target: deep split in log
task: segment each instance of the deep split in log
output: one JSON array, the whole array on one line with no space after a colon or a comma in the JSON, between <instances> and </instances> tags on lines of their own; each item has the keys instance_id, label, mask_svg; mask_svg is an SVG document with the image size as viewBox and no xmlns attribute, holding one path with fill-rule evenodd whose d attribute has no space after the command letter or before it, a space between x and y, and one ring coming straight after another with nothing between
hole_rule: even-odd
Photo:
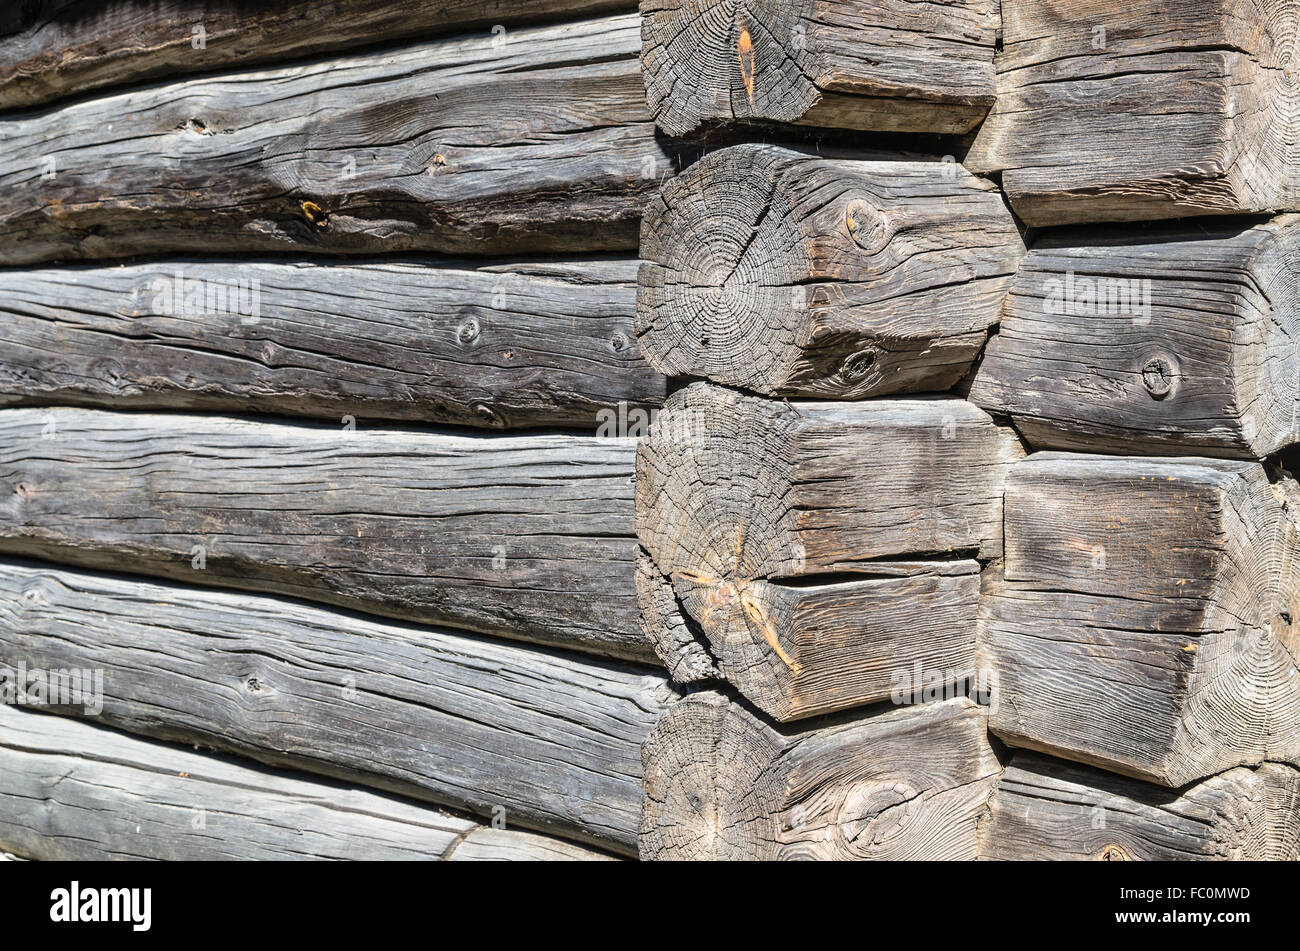
<instances>
[{"instance_id":1,"label":"deep split in log","mask_svg":"<svg viewBox=\"0 0 1300 951\"><path fill-rule=\"evenodd\" d=\"M1300 765L1300 529L1300 488L1287 476L1270 483L1263 467L1253 462L1203 459L1151 459L1038 453L1015 467L1006 485L1004 578L986 598L987 624L981 635L982 662L999 674L989 725L1011 745L1036 749L1174 788L1237 766L1272 761Z\"/></svg>"},{"instance_id":2,"label":"deep split in log","mask_svg":"<svg viewBox=\"0 0 1300 951\"><path fill-rule=\"evenodd\" d=\"M621 852L634 852L642 796L640 745L675 697L662 674L587 657L356 616L279 598L180 586L30 564L0 563L0 675L15 700L21 673L102 671L93 705L86 704L84 678L33 696L34 706L65 700L57 709L136 733L248 756L271 765L303 769L451 806L490 819L578 838Z\"/></svg>"},{"instance_id":3,"label":"deep split in log","mask_svg":"<svg viewBox=\"0 0 1300 951\"><path fill-rule=\"evenodd\" d=\"M193 584L240 588L297 596L422 623L432 623L650 662L655 656L638 629L634 574L636 546L633 512L635 439L558 435L496 436L349 429L335 425L283 424L179 414L126 414L76 408L0 409L0 551L98 569L129 570Z\"/></svg>"},{"instance_id":4,"label":"deep split in log","mask_svg":"<svg viewBox=\"0 0 1300 951\"><path fill-rule=\"evenodd\" d=\"M1120 5L1100 0L1061 4L1055 0L1021 0L1003 5L1003 49L997 57L997 100L965 161L976 172L1002 172L1002 184L1019 217L1032 226L1277 211L1297 208L1300 173L1300 75L1294 62L1298 21L1294 0L1138 0Z\"/></svg>"},{"instance_id":5,"label":"deep split in log","mask_svg":"<svg viewBox=\"0 0 1300 951\"><path fill-rule=\"evenodd\" d=\"M66 0L42 0L22 3L0 41L0 109L31 106L96 88L241 64L265 63L395 40L426 39L437 32L492 27L492 41L504 44L518 22L558 16L576 17L636 7L634 0L333 0L325 17L314 0L279 0L274 4L235 0L104 0L89 12L83 4Z\"/></svg>"},{"instance_id":6,"label":"deep split in log","mask_svg":"<svg viewBox=\"0 0 1300 951\"><path fill-rule=\"evenodd\" d=\"M1155 861L1224 860L1300 860L1300 772L1290 766L1268 763L1253 769L1237 767L1179 790L1166 789L1093 768L1030 753L1016 753L991 798L989 812L979 826L982 859L1026 861L1058 860Z\"/></svg>"},{"instance_id":7,"label":"deep split in log","mask_svg":"<svg viewBox=\"0 0 1300 951\"><path fill-rule=\"evenodd\" d=\"M1300 440L1300 360L1296 348L1300 312L1300 216L1288 215L1255 226L1172 228L1125 236L1084 232L1037 241L1011 286L999 332L991 341L968 398L993 413L1009 414L1022 434L1036 447L1112 451L1142 454L1198 454L1263 458Z\"/></svg>"},{"instance_id":8,"label":"deep split in log","mask_svg":"<svg viewBox=\"0 0 1300 951\"><path fill-rule=\"evenodd\" d=\"M855 721L798 732L779 732L722 695L708 691L685 697L660 721L644 747L646 796L638 851L643 859L707 860L838 859L906 860L969 859L977 857L977 823L1001 768L987 740L983 712L965 697L890 710Z\"/></svg>"},{"instance_id":9,"label":"deep split in log","mask_svg":"<svg viewBox=\"0 0 1300 951\"><path fill-rule=\"evenodd\" d=\"M960 134L973 130L994 100L993 52L999 28L998 4L989 0L962 0L940 4L918 4L901 0L884 0L867 7L848 0L642 0L642 57L647 99L661 128L672 135L686 135L702 127L733 122L772 122L864 130Z\"/></svg>"},{"instance_id":10,"label":"deep split in log","mask_svg":"<svg viewBox=\"0 0 1300 951\"><path fill-rule=\"evenodd\" d=\"M540 254L575 251L636 250L640 213L675 167L676 153L657 139L644 99L637 63L638 20L632 15L514 31L501 45L486 34L267 70L206 77L94 99L7 121L0 163L0 265L152 254L255 252L355 253L425 251L459 254ZM527 103L527 108L502 111L502 103Z\"/></svg>"},{"instance_id":11,"label":"deep split in log","mask_svg":"<svg viewBox=\"0 0 1300 951\"><path fill-rule=\"evenodd\" d=\"M979 582L975 555L992 558L1000 552L1002 482L1022 451L1014 435L965 401L938 399L789 404L748 396L708 384L694 384L671 397L637 452L637 532L645 554L637 578L643 628L665 664L681 683L724 677L761 710L783 721L888 698L898 686L897 675L918 665L945 670L952 681L972 674Z\"/></svg>"},{"instance_id":12,"label":"deep split in log","mask_svg":"<svg viewBox=\"0 0 1300 951\"><path fill-rule=\"evenodd\" d=\"M700 377L766 394L844 399L909 391L943 391L962 379L980 352L1025 249L1020 235L995 186L951 162L867 161L822 158L770 146L746 145L711 153L668 184L647 210L642 229L637 328L643 352L652 365L668 375Z\"/></svg>"},{"instance_id":13,"label":"deep split in log","mask_svg":"<svg viewBox=\"0 0 1300 951\"><path fill-rule=\"evenodd\" d=\"M29 858L48 861L161 860L473 860L489 858L527 860L594 860L608 856L562 840L510 829L492 829L466 819L376 793L270 770L161 743L144 740L62 717L34 714L0 703L0 847Z\"/></svg>"},{"instance_id":14,"label":"deep split in log","mask_svg":"<svg viewBox=\"0 0 1300 951\"><path fill-rule=\"evenodd\" d=\"M667 384L638 354L634 334L636 264L631 260L435 266L408 263L326 264L176 261L145 265L0 271L0 317L5 323L6 352L0 368L0 403L74 403L118 409L179 408L371 420L385 418L497 428L569 426L595 434L604 415L643 413L661 404Z\"/></svg>"}]
</instances>

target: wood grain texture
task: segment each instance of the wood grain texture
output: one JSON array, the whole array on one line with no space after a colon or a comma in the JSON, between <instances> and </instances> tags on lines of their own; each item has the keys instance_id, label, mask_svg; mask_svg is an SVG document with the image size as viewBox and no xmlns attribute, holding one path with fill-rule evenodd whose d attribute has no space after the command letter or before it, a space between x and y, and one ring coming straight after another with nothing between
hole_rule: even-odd
<instances>
[{"instance_id":1,"label":"wood grain texture","mask_svg":"<svg viewBox=\"0 0 1300 951\"><path fill-rule=\"evenodd\" d=\"M1298 28L1297 6L1290 0L1145 0L1119 5L1103 0L1020 0L1003 6L1003 49L997 57L997 101L965 161L976 172L1002 172L1002 184L1016 212L1031 226L1048 226L1080 222L1127 221L1296 209L1298 201L1296 144L1300 137L1300 97L1294 60Z\"/></svg>"},{"instance_id":2,"label":"wood grain texture","mask_svg":"<svg viewBox=\"0 0 1300 951\"><path fill-rule=\"evenodd\" d=\"M988 622L980 637L984 665L999 673L990 726L1008 744L1043 751L1175 788L1240 765L1274 761L1300 765L1300 580L1298 574L1300 486L1281 474L1271 484L1262 466L1249 462L1203 459L1153 459L1038 453L1016 467L1006 485L1004 579L987 597Z\"/></svg>"},{"instance_id":3,"label":"wood grain texture","mask_svg":"<svg viewBox=\"0 0 1300 951\"><path fill-rule=\"evenodd\" d=\"M427 38L434 33L511 24L561 16L573 18L635 7L631 0L332 0L327 5L300 0L267 4L248 0L112 0L88 6L78 0L43 0L18 4L0 16L0 109L27 107L98 88L231 66L273 62L375 43Z\"/></svg>"},{"instance_id":4,"label":"wood grain texture","mask_svg":"<svg viewBox=\"0 0 1300 951\"><path fill-rule=\"evenodd\" d=\"M582 847L529 833L501 830L487 836L474 821L389 797L137 738L66 718L25 712L0 704L0 847L29 858L52 861L153 860L424 860L480 858L485 844L500 856L518 859L604 857Z\"/></svg>"},{"instance_id":5,"label":"wood grain texture","mask_svg":"<svg viewBox=\"0 0 1300 951\"><path fill-rule=\"evenodd\" d=\"M725 678L762 711L781 721L842 709L890 696L895 673L919 663L964 678L972 669L980 568L969 556L995 557L1001 549L1002 482L1022 452L1016 436L964 400L876 400L859 403L776 402L699 382L670 396L637 454L636 525L644 555L636 576L643 631L679 683Z\"/></svg>"},{"instance_id":6,"label":"wood grain texture","mask_svg":"<svg viewBox=\"0 0 1300 951\"><path fill-rule=\"evenodd\" d=\"M673 697L662 675L623 665L443 631L372 620L283 599L185 587L13 562L0 564L0 660L13 678L20 662L35 670L103 670L103 709L70 711L137 733L246 755L266 763L317 772L445 804L492 819L502 810L508 823L558 833L622 851L634 851L641 796L640 746Z\"/></svg>"},{"instance_id":7,"label":"wood grain texture","mask_svg":"<svg viewBox=\"0 0 1300 951\"><path fill-rule=\"evenodd\" d=\"M0 271L0 318L5 322L6 350L0 368L0 404L69 403L119 409L184 409L418 421L495 428L569 426L595 434L604 416L652 409L662 402L667 383L637 353L634 330L636 264L630 260L539 263L489 266L382 263L336 265L231 261L175 261L145 265Z\"/></svg>"},{"instance_id":8,"label":"wood grain texture","mask_svg":"<svg viewBox=\"0 0 1300 951\"><path fill-rule=\"evenodd\" d=\"M1300 773L1288 766L1268 763L1253 769L1237 767L1179 790L1171 790L1080 765L1035 754L1017 753L1003 774L980 826L981 858L995 860L1033 861L1054 860L1140 860L1163 861L1225 860L1300 860Z\"/></svg>"},{"instance_id":9,"label":"wood grain texture","mask_svg":"<svg viewBox=\"0 0 1300 951\"><path fill-rule=\"evenodd\" d=\"M793 585L756 579L743 582L662 576L643 552L637 578L645 631L678 684L727 680L765 714L783 723L912 693L914 682L939 688L974 676L980 582L978 561L882 562L860 580Z\"/></svg>"},{"instance_id":10,"label":"wood grain texture","mask_svg":"<svg viewBox=\"0 0 1300 951\"><path fill-rule=\"evenodd\" d=\"M1264 458L1300 440L1300 359L1296 352L1300 242L1300 216L1284 215L1265 224L1165 229L1124 236L1089 231L1037 241L1013 282L998 334L991 341L968 398L993 413L1008 414L1029 442L1039 448L1085 449L1136 454L1195 454Z\"/></svg>"},{"instance_id":11,"label":"wood grain texture","mask_svg":"<svg viewBox=\"0 0 1300 951\"><path fill-rule=\"evenodd\" d=\"M647 99L662 130L680 136L702 127L737 122L774 122L866 130L959 134L971 131L983 118L994 98L993 51L999 28L998 4L989 0L954 0L929 4L889 0L868 6L841 0L642 0L643 65Z\"/></svg>"},{"instance_id":12,"label":"wood grain texture","mask_svg":"<svg viewBox=\"0 0 1300 951\"><path fill-rule=\"evenodd\" d=\"M404 619L553 644L631 659L654 660L638 628L635 598L634 477L635 439L557 435L489 436L339 429L335 426L272 424L221 417L111 413L78 408L0 410L0 551L94 568L121 569L199 584L288 594Z\"/></svg>"},{"instance_id":13,"label":"wood grain texture","mask_svg":"<svg viewBox=\"0 0 1300 951\"><path fill-rule=\"evenodd\" d=\"M641 858L661 860L889 859L971 859L977 856L976 824L1001 769L988 741L981 709L964 698L892 709L855 721L798 732L778 732L717 692L701 692L686 697L659 723L644 748L646 795L640 843Z\"/></svg>"},{"instance_id":14,"label":"wood grain texture","mask_svg":"<svg viewBox=\"0 0 1300 951\"><path fill-rule=\"evenodd\" d=\"M966 375L983 346L1025 247L996 187L951 162L831 160L771 146L745 145L714 152L668 183L648 208L642 224L637 330L646 359L665 374L700 377L766 394L841 399L896 393L945 391Z\"/></svg>"},{"instance_id":15,"label":"wood grain texture","mask_svg":"<svg viewBox=\"0 0 1300 951\"><path fill-rule=\"evenodd\" d=\"M435 252L479 254L516 254L635 249L641 211L673 167L673 158L655 136L638 75L638 19L632 15L520 30L499 46L486 34L279 68L206 77L95 99L7 121L0 161L0 265L147 254Z\"/></svg>"}]
</instances>

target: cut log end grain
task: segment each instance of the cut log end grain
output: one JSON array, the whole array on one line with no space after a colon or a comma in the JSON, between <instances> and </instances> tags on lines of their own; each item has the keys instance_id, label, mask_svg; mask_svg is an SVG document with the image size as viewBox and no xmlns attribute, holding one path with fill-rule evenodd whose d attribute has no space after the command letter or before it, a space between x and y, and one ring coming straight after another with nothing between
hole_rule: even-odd
<instances>
[{"instance_id":1,"label":"cut log end grain","mask_svg":"<svg viewBox=\"0 0 1300 951\"><path fill-rule=\"evenodd\" d=\"M998 58L998 99L966 160L973 169L1002 172L1002 183L1016 212L1032 227L1095 221L1125 221L1295 209L1298 196L1296 146L1300 138L1300 73L1296 71L1297 6L1289 0L1184 0L1172 6L1159 0L1139 0L1119 8L1029 0L1005 9L1004 49Z\"/></svg>"},{"instance_id":2,"label":"cut log end grain","mask_svg":"<svg viewBox=\"0 0 1300 951\"><path fill-rule=\"evenodd\" d=\"M1289 766L1267 762L1255 769L1236 767L1179 790L1170 790L1103 771L1031 753L1017 753L1002 776L980 828L981 858L995 860L1143 860L1166 861L1209 860L1300 860L1300 772Z\"/></svg>"},{"instance_id":3,"label":"cut log end grain","mask_svg":"<svg viewBox=\"0 0 1300 951\"><path fill-rule=\"evenodd\" d=\"M669 375L702 377L766 394L848 399L906 391L942 391L965 375L981 349L1024 250L1019 233L995 188L951 162L876 162L823 159L775 147L749 145L710 154L664 188L643 219L637 325L642 350L652 365Z\"/></svg>"},{"instance_id":4,"label":"cut log end grain","mask_svg":"<svg viewBox=\"0 0 1300 951\"><path fill-rule=\"evenodd\" d=\"M1284 476L1271 483L1257 463L1188 459L1145 459L1045 454L1035 455L1015 469L1007 484L1005 576L988 598L988 623L982 637L983 660L1000 675L990 726L1006 742L1099 766L1173 788L1236 766L1275 761L1300 765L1300 532L1300 487Z\"/></svg>"},{"instance_id":5,"label":"cut log end grain","mask_svg":"<svg viewBox=\"0 0 1300 951\"><path fill-rule=\"evenodd\" d=\"M991 412L1009 414L1030 443L1039 448L1087 449L1148 454L1195 454L1265 458L1300 439L1300 361L1296 349L1300 311L1300 216L1286 215L1260 225L1213 228L1171 228L1140 235L1114 237L1085 232L1037 243L1012 284L999 333L992 339L968 397Z\"/></svg>"},{"instance_id":6,"label":"cut log end grain","mask_svg":"<svg viewBox=\"0 0 1300 951\"><path fill-rule=\"evenodd\" d=\"M962 134L974 129L993 102L993 52L998 26L997 5L986 0L965 0L940 6L887 0L867 10L844 0L643 0L642 59L647 97L660 128L672 135L687 135L703 127L735 122L788 123L864 130Z\"/></svg>"},{"instance_id":7,"label":"cut log end grain","mask_svg":"<svg viewBox=\"0 0 1300 951\"><path fill-rule=\"evenodd\" d=\"M790 404L749 396L708 384L694 384L672 396L637 451L637 533L643 549L637 580L643 632L679 682L726 679L762 711L783 722L890 697L898 671L919 664L958 680L972 669L980 568L970 553L994 557L1000 548L1002 480L1021 452L1015 437L963 400L928 400Z\"/></svg>"},{"instance_id":8,"label":"cut log end grain","mask_svg":"<svg viewBox=\"0 0 1300 951\"><path fill-rule=\"evenodd\" d=\"M958 699L892 710L846 724L788 733L779 732L719 693L701 691L682 700L660 721L642 749L646 791L639 844L641 858L658 860L883 859L963 859L976 857L976 822L1000 769L987 740L981 711L968 700Z\"/></svg>"}]
</instances>

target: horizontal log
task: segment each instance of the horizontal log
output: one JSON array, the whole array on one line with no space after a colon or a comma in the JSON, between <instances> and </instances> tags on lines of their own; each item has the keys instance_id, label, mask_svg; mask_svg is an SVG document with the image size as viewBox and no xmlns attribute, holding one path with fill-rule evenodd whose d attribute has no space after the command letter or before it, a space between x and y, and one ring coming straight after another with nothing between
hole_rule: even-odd
<instances>
[{"instance_id":1,"label":"horizontal log","mask_svg":"<svg viewBox=\"0 0 1300 951\"><path fill-rule=\"evenodd\" d=\"M1300 302L1293 262L1300 252L1300 216L1286 215L1262 225L1165 229L1121 237L1090 232L1039 241L1027 257L1007 297L1004 317L970 389L969 399L992 412L1011 415L1019 431L1036 447L1095 450L1139 454L1196 454L1263 458L1299 440L1300 362L1295 350Z\"/></svg>"},{"instance_id":2,"label":"horizontal log","mask_svg":"<svg viewBox=\"0 0 1300 951\"><path fill-rule=\"evenodd\" d=\"M93 568L120 569L193 583L292 595L424 623L434 623L632 659L653 660L653 652L639 632L635 599L634 477L635 439L564 436L487 436L341 429L335 426L271 424L223 417L111 413L77 408L0 410L0 551Z\"/></svg>"},{"instance_id":3,"label":"horizontal log","mask_svg":"<svg viewBox=\"0 0 1300 951\"><path fill-rule=\"evenodd\" d=\"M341 0L331 1L328 16L319 16L319 6L307 0L284 0L273 5L224 0L108 0L89 12L77 0L42 0L23 4L0 19L0 109L31 106L102 87L230 66L272 62L382 42L425 38L434 33L560 16L576 17L635 7L630 0ZM492 34L509 41L503 26Z\"/></svg>"},{"instance_id":4,"label":"horizontal log","mask_svg":"<svg viewBox=\"0 0 1300 951\"><path fill-rule=\"evenodd\" d=\"M1180 790L1171 790L1041 755L1016 753L990 800L990 809L980 828L981 858L1020 861L1067 860L1300 860L1300 773L1288 766L1268 763L1253 770L1237 767Z\"/></svg>"},{"instance_id":5,"label":"horizontal log","mask_svg":"<svg viewBox=\"0 0 1300 951\"><path fill-rule=\"evenodd\" d=\"M641 796L640 746L673 697L662 675L573 655L362 618L282 599L153 583L29 564L0 563L0 660L14 681L22 671L102 671L102 698L68 710L135 733L237 753L274 765L314 771L496 818L625 851L634 851ZM51 704L58 698L33 694L33 700Z\"/></svg>"},{"instance_id":6,"label":"horizontal log","mask_svg":"<svg viewBox=\"0 0 1300 951\"><path fill-rule=\"evenodd\" d=\"M968 680L974 675L980 582L978 561L880 562L864 579L794 586L757 579L741 582L662 575L643 552L637 576L639 598L643 605L643 629L679 684L725 679L765 714L783 723L891 698L909 698L917 687L938 689Z\"/></svg>"},{"instance_id":7,"label":"horizontal log","mask_svg":"<svg viewBox=\"0 0 1300 951\"><path fill-rule=\"evenodd\" d=\"M485 34L274 69L201 78L83 102L8 121L0 164L0 265L152 254L251 252L355 253L409 251L482 254L516 254L635 249L640 214L674 164L666 145L656 140L639 79L637 17L630 15L516 31L501 45ZM503 112L502 102L528 105Z\"/></svg>"},{"instance_id":8,"label":"horizontal log","mask_svg":"<svg viewBox=\"0 0 1300 951\"><path fill-rule=\"evenodd\" d=\"M982 349L1025 247L996 187L951 162L842 160L817 157L770 146L747 145L712 153L667 185L647 209L642 228L637 330L646 359L665 374L701 377L765 394L844 399L901 392L945 391L965 376Z\"/></svg>"},{"instance_id":9,"label":"horizontal log","mask_svg":"<svg viewBox=\"0 0 1300 951\"><path fill-rule=\"evenodd\" d=\"M1273 761L1300 765L1300 558L1300 487L1287 476L1271 481L1257 463L1204 459L1155 459L1039 453L1014 468L1006 487L1004 580L990 587L981 647L984 665L998 674L990 725L1010 745L1036 749L1174 788L1237 766Z\"/></svg>"},{"instance_id":10,"label":"horizontal log","mask_svg":"<svg viewBox=\"0 0 1300 951\"><path fill-rule=\"evenodd\" d=\"M576 845L525 832L494 830L490 834L473 821L367 791L262 768L135 737L61 717L35 714L0 704L0 846L28 858L51 861L154 860L429 860L482 857L483 845L503 857L532 861L545 856L578 860L606 857Z\"/></svg>"},{"instance_id":11,"label":"horizontal log","mask_svg":"<svg viewBox=\"0 0 1300 951\"><path fill-rule=\"evenodd\" d=\"M1002 481L1022 452L1014 434L965 401L939 399L793 404L770 401L701 382L672 395L637 452L637 534L645 553L636 578L644 634L679 683L725 678L763 712L783 722L891 697L899 673L917 665L945 671L945 682L966 678L973 670L980 567L969 555L996 556L1001 548Z\"/></svg>"},{"instance_id":12,"label":"horizontal log","mask_svg":"<svg viewBox=\"0 0 1300 951\"><path fill-rule=\"evenodd\" d=\"M994 99L993 51L999 29L998 4L989 0L962 0L941 5L919 5L901 0L886 0L867 9L848 0L749 0L741 5L724 0L648 0L641 4L646 95L661 129L679 136L718 123L765 121L877 131L967 133L983 119Z\"/></svg>"},{"instance_id":13,"label":"horizontal log","mask_svg":"<svg viewBox=\"0 0 1300 951\"><path fill-rule=\"evenodd\" d=\"M889 710L856 721L794 733L777 731L720 694L703 691L684 698L655 728L644 748L646 795L640 842L642 859L702 860L849 859L888 860L972 859L977 856L976 824L1001 769L987 739L983 713L965 697Z\"/></svg>"},{"instance_id":14,"label":"horizontal log","mask_svg":"<svg viewBox=\"0 0 1300 951\"><path fill-rule=\"evenodd\" d=\"M0 372L0 403L70 403L115 408L260 412L327 417L381 418L501 428L571 426L595 433L605 420L634 419L662 402L667 381L644 363L634 343L636 263L622 260L489 266L433 266L408 263L325 265L298 263L181 261L120 267L0 271L0 315L5 320L7 346Z\"/></svg>"},{"instance_id":15,"label":"horizontal log","mask_svg":"<svg viewBox=\"0 0 1300 951\"><path fill-rule=\"evenodd\" d=\"M1016 213L1030 226L1264 212L1298 208L1297 161L1293 144L1300 133L1300 112L1291 60L1297 39L1296 10L1291 0L1140 0L1126 4L1023 0L1003 7L1003 49L997 57L997 101L964 161L976 172L1000 172L1002 184Z\"/></svg>"}]
</instances>

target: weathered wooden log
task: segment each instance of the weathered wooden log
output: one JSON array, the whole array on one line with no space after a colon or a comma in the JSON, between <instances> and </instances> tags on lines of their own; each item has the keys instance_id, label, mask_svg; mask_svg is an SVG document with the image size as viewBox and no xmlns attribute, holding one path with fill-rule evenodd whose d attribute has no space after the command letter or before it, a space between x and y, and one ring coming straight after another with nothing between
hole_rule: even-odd
<instances>
[{"instance_id":1,"label":"weathered wooden log","mask_svg":"<svg viewBox=\"0 0 1300 951\"><path fill-rule=\"evenodd\" d=\"M282 599L151 583L35 565L0 563L0 662L14 681L27 671L103 671L96 707L63 703L69 712L155 738L202 745L438 802L516 825L557 832L622 851L634 851L641 796L640 745L674 696L661 674L544 650L362 618ZM75 696L35 696L47 705Z\"/></svg>"},{"instance_id":2,"label":"weathered wooden log","mask_svg":"<svg viewBox=\"0 0 1300 951\"><path fill-rule=\"evenodd\" d=\"M476 436L355 430L326 426L271 424L219 417L111 413L74 408L0 410L0 551L94 568L121 569L194 583L289 594L386 615L640 660L655 657L638 629L635 593L634 479L635 439L564 436Z\"/></svg>"},{"instance_id":3,"label":"weathered wooden log","mask_svg":"<svg viewBox=\"0 0 1300 951\"><path fill-rule=\"evenodd\" d=\"M701 377L767 394L847 399L905 391L947 390L966 374L982 349L1025 247L996 187L950 162L833 160L763 145L746 145L714 152L669 183L649 206L642 224L637 330L646 359L666 374Z\"/></svg>"},{"instance_id":4,"label":"weathered wooden log","mask_svg":"<svg viewBox=\"0 0 1300 951\"><path fill-rule=\"evenodd\" d=\"M1172 790L1037 754L1016 753L991 797L989 811L979 827L982 859L1029 861L1056 860L1300 860L1300 773L1288 766L1268 763L1253 769L1237 767L1180 790Z\"/></svg>"},{"instance_id":5,"label":"weathered wooden log","mask_svg":"<svg viewBox=\"0 0 1300 951\"><path fill-rule=\"evenodd\" d=\"M6 322L6 351L0 367L0 403L71 403L118 408L181 408L333 417L386 418L490 427L573 426L595 433L607 417L638 418L662 402L667 382L641 359L634 342L636 264L629 260L490 266L432 266L403 263L331 265L180 261L123 267L0 271L0 317Z\"/></svg>"},{"instance_id":6,"label":"weathered wooden log","mask_svg":"<svg viewBox=\"0 0 1300 951\"><path fill-rule=\"evenodd\" d=\"M637 576L645 632L679 684L726 679L767 716L785 722L891 698L910 696L919 682L931 687L962 683L974 675L981 566L976 561L880 562L861 580L793 585L756 579L741 581L691 577L682 572L665 578L643 552Z\"/></svg>"},{"instance_id":7,"label":"weathered wooden log","mask_svg":"<svg viewBox=\"0 0 1300 951\"><path fill-rule=\"evenodd\" d=\"M434 33L479 27L495 27L491 35L498 44L510 40L503 24L561 16L575 17L635 8L632 0L374 0L332 0L327 16L311 0L282 0L274 5L228 0L108 0L89 12L78 0L36 0L0 14L0 109L30 106L102 87L241 64L267 63L370 44L407 39L425 39Z\"/></svg>"},{"instance_id":8,"label":"weathered wooden log","mask_svg":"<svg viewBox=\"0 0 1300 951\"><path fill-rule=\"evenodd\" d=\"M992 339L968 398L992 412L1012 415L1018 429L1033 446L1156 454L1188 453L1263 458L1299 440L1300 364L1295 345L1300 327L1300 294L1294 262L1300 254L1300 216L1285 215L1263 225L1169 230L1119 237L1086 233L1038 241L1012 284L999 333Z\"/></svg>"},{"instance_id":9,"label":"weathered wooden log","mask_svg":"<svg viewBox=\"0 0 1300 951\"><path fill-rule=\"evenodd\" d=\"M635 249L641 212L673 165L666 146L657 141L639 79L637 17L629 15L519 31L499 46L483 35L264 71L202 78L84 102L7 122L0 164L0 265L149 254L299 251L318 253L419 251L483 254ZM528 107L502 111L499 104L524 102Z\"/></svg>"},{"instance_id":10,"label":"weathered wooden log","mask_svg":"<svg viewBox=\"0 0 1300 951\"><path fill-rule=\"evenodd\" d=\"M777 731L720 694L702 691L679 702L653 731L644 749L646 795L639 850L643 859L735 860L816 859L971 859L977 856L976 824L1001 769L986 737L984 715L965 697L895 709L854 721L795 733Z\"/></svg>"},{"instance_id":11,"label":"weathered wooden log","mask_svg":"<svg viewBox=\"0 0 1300 951\"><path fill-rule=\"evenodd\" d=\"M997 101L964 162L976 172L1002 172L1002 184L1017 214L1032 226L1274 211L1297 208L1300 165L1293 145L1300 136L1300 101L1292 59L1297 41L1297 21L1291 0L1143 0L1121 5L1099 0L1063 4L1050 0L1021 0L1003 6L1003 48L998 57Z\"/></svg>"},{"instance_id":12,"label":"weathered wooden log","mask_svg":"<svg viewBox=\"0 0 1300 951\"><path fill-rule=\"evenodd\" d=\"M994 99L993 52L999 28L998 5L990 0L965 0L943 5L922 5L890 0L867 7L843 0L642 0L642 56L647 98L662 130L682 136L704 126L735 122L776 122L866 130L962 134L970 131L983 119Z\"/></svg>"},{"instance_id":13,"label":"weathered wooden log","mask_svg":"<svg viewBox=\"0 0 1300 951\"><path fill-rule=\"evenodd\" d=\"M765 713L784 721L890 697L897 671L940 667L959 680L972 672L979 588L976 552L990 558L1000 551L1002 481L1022 452L1014 434L965 401L940 399L792 404L765 400L707 384L694 384L671 396L639 450L637 464L637 531L646 555L636 577L644 631L675 678L688 683L722 676Z\"/></svg>"},{"instance_id":14,"label":"weathered wooden log","mask_svg":"<svg viewBox=\"0 0 1300 951\"><path fill-rule=\"evenodd\" d=\"M1300 574L1300 487L1287 476L1270 483L1262 466L1250 462L1203 459L1151 459L1040 453L1015 467L1006 486L1004 579L990 590L981 647L983 663L999 673L990 726L1005 741L1174 787L1242 765L1273 761L1300 765Z\"/></svg>"},{"instance_id":15,"label":"weathered wooden log","mask_svg":"<svg viewBox=\"0 0 1300 951\"><path fill-rule=\"evenodd\" d=\"M606 856L574 844L527 832L484 829L474 821L386 796L130 736L66 718L30 713L0 704L0 847L30 858L53 861L123 859L200 860L358 860L469 859L495 856L522 859L598 859Z\"/></svg>"}]
</instances>

